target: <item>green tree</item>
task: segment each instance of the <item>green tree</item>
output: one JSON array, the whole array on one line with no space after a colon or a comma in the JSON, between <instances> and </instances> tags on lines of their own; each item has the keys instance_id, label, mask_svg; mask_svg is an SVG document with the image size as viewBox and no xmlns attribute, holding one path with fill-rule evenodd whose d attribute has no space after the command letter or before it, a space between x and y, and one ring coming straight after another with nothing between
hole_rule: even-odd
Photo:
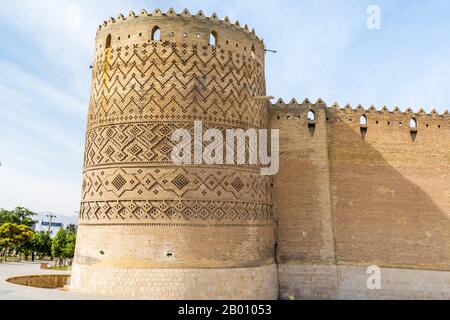
<instances>
[{"instance_id":1,"label":"green tree","mask_svg":"<svg viewBox=\"0 0 450 320\"><path fill-rule=\"evenodd\" d=\"M74 224L69 224L66 226L66 230L71 233L76 234L77 232L77 226Z\"/></svg>"},{"instance_id":2,"label":"green tree","mask_svg":"<svg viewBox=\"0 0 450 320\"><path fill-rule=\"evenodd\" d=\"M12 211L14 215L18 216L19 220L19 224L24 225L31 227L37 222L32 218L37 214L30 210L22 207L17 207Z\"/></svg>"},{"instance_id":3,"label":"green tree","mask_svg":"<svg viewBox=\"0 0 450 320\"><path fill-rule=\"evenodd\" d=\"M48 257L52 256L52 240L49 233L46 231L41 231L36 233L35 232L32 242L34 252L35 252L40 259L43 259L44 257Z\"/></svg>"},{"instance_id":4,"label":"green tree","mask_svg":"<svg viewBox=\"0 0 450 320\"><path fill-rule=\"evenodd\" d=\"M36 215L37 214L25 208L21 207L16 207L16 208L10 211L8 210L0 209L0 224L9 223L20 225L25 225L31 227L35 222L32 217Z\"/></svg>"},{"instance_id":5,"label":"green tree","mask_svg":"<svg viewBox=\"0 0 450 320\"><path fill-rule=\"evenodd\" d=\"M62 253L62 257L66 259L71 259L74 257L76 240L76 234L71 232L70 231L67 235L66 240L66 244L64 249Z\"/></svg>"},{"instance_id":6,"label":"green tree","mask_svg":"<svg viewBox=\"0 0 450 320\"><path fill-rule=\"evenodd\" d=\"M33 234L32 238L28 241L21 245L15 248L19 251L20 255L21 254L24 256L25 260L28 260L28 257L33 254L34 248L34 240L35 234Z\"/></svg>"},{"instance_id":7,"label":"green tree","mask_svg":"<svg viewBox=\"0 0 450 320\"><path fill-rule=\"evenodd\" d=\"M7 223L14 223L18 222L18 218L13 215L12 211L4 210L5 209L0 209L0 225Z\"/></svg>"},{"instance_id":8,"label":"green tree","mask_svg":"<svg viewBox=\"0 0 450 320\"><path fill-rule=\"evenodd\" d=\"M52 254L55 258L59 258L60 262L62 259L64 250L67 242L67 237L68 233L65 228L60 228L57 234L52 240L52 246L51 251L52 249Z\"/></svg>"},{"instance_id":9,"label":"green tree","mask_svg":"<svg viewBox=\"0 0 450 320\"><path fill-rule=\"evenodd\" d=\"M3 259L6 260L6 256L9 251L11 247L19 247L23 245L32 239L34 233L29 226L23 225L19 225L11 223L5 223L0 226L0 248L3 249Z\"/></svg>"},{"instance_id":10,"label":"green tree","mask_svg":"<svg viewBox=\"0 0 450 320\"><path fill-rule=\"evenodd\" d=\"M59 264L62 264L63 259L71 259L74 257L76 238L76 233L71 231L67 229L61 228L58 232L56 236L52 240L52 255L59 260Z\"/></svg>"}]
</instances>

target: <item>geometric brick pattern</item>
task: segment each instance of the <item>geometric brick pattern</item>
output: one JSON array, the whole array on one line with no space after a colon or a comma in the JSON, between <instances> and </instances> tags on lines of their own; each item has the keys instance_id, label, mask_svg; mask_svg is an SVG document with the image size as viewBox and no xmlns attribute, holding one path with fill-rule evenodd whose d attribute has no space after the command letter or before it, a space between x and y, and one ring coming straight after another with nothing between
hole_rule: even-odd
<instances>
[{"instance_id":1,"label":"geometric brick pattern","mask_svg":"<svg viewBox=\"0 0 450 320\"><path fill-rule=\"evenodd\" d=\"M109 49L99 54L94 64L92 93L90 101L88 128L111 123L145 121L189 121L200 120L230 126L262 128L267 124L267 106L265 102L256 100L251 97L263 95L265 90L264 73L261 61L250 56L205 45L191 44L180 44L156 41L149 44L135 44Z\"/></svg>"},{"instance_id":2,"label":"geometric brick pattern","mask_svg":"<svg viewBox=\"0 0 450 320\"><path fill-rule=\"evenodd\" d=\"M271 204L271 194L269 190L271 178L253 172L237 171L229 168L217 169L212 170L207 168L191 168L187 171L184 167L175 168L171 167L163 168L135 168L105 168L97 170L90 170L84 173L82 196L82 201L103 200L110 200L120 198L134 198L139 197L147 199L175 199L184 197L201 200L208 199L256 202Z\"/></svg>"},{"instance_id":3,"label":"geometric brick pattern","mask_svg":"<svg viewBox=\"0 0 450 320\"><path fill-rule=\"evenodd\" d=\"M107 201L83 202L81 206L81 218L84 224L106 223L123 223L125 219L127 224L135 222L144 223L166 222L175 223L198 222L196 223L215 222L238 224L244 223L248 225L265 223L263 224L269 224L272 220L271 206L266 204L260 203L217 201L163 200L151 201L153 200L139 200L121 201L122 200Z\"/></svg>"},{"instance_id":4,"label":"geometric brick pattern","mask_svg":"<svg viewBox=\"0 0 450 320\"><path fill-rule=\"evenodd\" d=\"M175 123L157 122L148 122L144 123L127 123L104 126L94 128L88 131L86 139L86 143L84 163L86 169L116 165L118 164L123 165L173 165L171 157L171 153L175 144L171 140L172 133L178 128L182 128L190 131L192 139L191 143L193 144L194 135L192 123L187 123L179 122ZM222 137L226 137L225 127L214 126L214 129L219 129L222 133ZM212 125L203 125L203 131L213 127ZM256 167L253 165L240 165L240 167ZM227 145L224 145L225 152Z\"/></svg>"},{"instance_id":5,"label":"geometric brick pattern","mask_svg":"<svg viewBox=\"0 0 450 320\"><path fill-rule=\"evenodd\" d=\"M221 130L225 138L225 128L266 128L268 119L267 103L251 97L264 95L265 89L263 62L260 58L234 51L198 44L185 44L154 41L150 43L131 44L100 50L96 57L93 68L93 83L90 101L84 163L83 193L80 214L81 223L104 223L112 220L126 223L132 220L160 219L165 221L170 217L187 221L211 218L216 221L251 222L255 219L270 224L271 210L270 177L260 176L258 166L240 165L175 167L170 156L174 145L170 138L174 130L181 128L189 129L193 138L193 121L201 120L205 130L211 127ZM183 204L186 199L193 203L188 211L160 211L157 206L170 200ZM194 205L206 200L212 205L206 206ZM126 209L131 205L140 209ZM143 206L153 206L146 210Z\"/></svg>"}]
</instances>

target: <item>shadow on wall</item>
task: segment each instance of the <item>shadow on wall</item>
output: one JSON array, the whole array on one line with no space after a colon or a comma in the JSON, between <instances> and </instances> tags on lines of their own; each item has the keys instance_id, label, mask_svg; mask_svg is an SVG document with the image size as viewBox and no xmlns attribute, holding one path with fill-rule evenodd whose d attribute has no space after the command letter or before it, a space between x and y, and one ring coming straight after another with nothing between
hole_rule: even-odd
<instances>
[{"instance_id":1,"label":"shadow on wall","mask_svg":"<svg viewBox=\"0 0 450 320\"><path fill-rule=\"evenodd\" d=\"M450 188L449 176L443 176L448 170L448 159L443 155L437 154L432 156L442 157L442 161L436 161L427 168L425 163L417 158L428 151L431 141L413 141L405 129L401 133L369 125L364 141L357 125L334 121L329 127L329 150L332 206L335 237L336 259L338 264L362 265L367 266L373 264L385 267L411 268L435 270L450 270L450 218L445 212L449 208L441 209L428 194L438 194ZM426 185L427 191L413 181L430 181Z\"/></svg>"}]
</instances>

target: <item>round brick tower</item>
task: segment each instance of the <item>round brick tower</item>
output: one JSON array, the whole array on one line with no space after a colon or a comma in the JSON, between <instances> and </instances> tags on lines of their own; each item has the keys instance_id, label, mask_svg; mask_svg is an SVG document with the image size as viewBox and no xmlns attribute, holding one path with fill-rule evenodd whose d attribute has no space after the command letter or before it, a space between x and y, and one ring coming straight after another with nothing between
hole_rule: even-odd
<instances>
[{"instance_id":1,"label":"round brick tower","mask_svg":"<svg viewBox=\"0 0 450 320\"><path fill-rule=\"evenodd\" d=\"M264 59L264 43L247 26L241 27L238 22L233 24L226 18L220 21L216 15L205 17L202 12L192 16L186 9L179 15L171 9L166 13L156 10L150 14L144 11L137 15L131 12L127 17L121 16L104 23L97 32L93 76L86 137L82 194L75 262L72 271L71 289L88 293L152 299L276 299L278 294L277 268L274 259L274 240L270 178L260 175L258 166L240 165L196 165L176 166L171 159L173 131L179 127L193 131L194 121L202 121L204 129L268 128L268 113L266 101L254 98L265 96Z\"/></svg>"}]
</instances>

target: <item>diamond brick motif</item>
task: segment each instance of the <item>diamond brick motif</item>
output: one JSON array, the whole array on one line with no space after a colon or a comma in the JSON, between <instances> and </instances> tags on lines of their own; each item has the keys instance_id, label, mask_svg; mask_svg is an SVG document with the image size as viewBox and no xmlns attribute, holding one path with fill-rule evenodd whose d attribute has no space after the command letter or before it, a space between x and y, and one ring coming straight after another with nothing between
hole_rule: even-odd
<instances>
[{"instance_id":1,"label":"diamond brick motif","mask_svg":"<svg viewBox=\"0 0 450 320\"><path fill-rule=\"evenodd\" d=\"M174 178L171 182L180 190L187 186L189 183L189 181L184 175L180 174L178 176Z\"/></svg>"},{"instance_id":2,"label":"diamond brick motif","mask_svg":"<svg viewBox=\"0 0 450 320\"><path fill-rule=\"evenodd\" d=\"M113 179L112 183L113 185L116 189L118 191L126 184L126 180L119 174Z\"/></svg>"},{"instance_id":3,"label":"diamond brick motif","mask_svg":"<svg viewBox=\"0 0 450 320\"><path fill-rule=\"evenodd\" d=\"M136 144L135 144L128 150L135 156L136 156L140 153L142 152L142 148L140 147Z\"/></svg>"},{"instance_id":4,"label":"diamond brick motif","mask_svg":"<svg viewBox=\"0 0 450 320\"><path fill-rule=\"evenodd\" d=\"M236 178L231 184L237 191L241 191L244 186L244 184L240 178Z\"/></svg>"}]
</instances>

